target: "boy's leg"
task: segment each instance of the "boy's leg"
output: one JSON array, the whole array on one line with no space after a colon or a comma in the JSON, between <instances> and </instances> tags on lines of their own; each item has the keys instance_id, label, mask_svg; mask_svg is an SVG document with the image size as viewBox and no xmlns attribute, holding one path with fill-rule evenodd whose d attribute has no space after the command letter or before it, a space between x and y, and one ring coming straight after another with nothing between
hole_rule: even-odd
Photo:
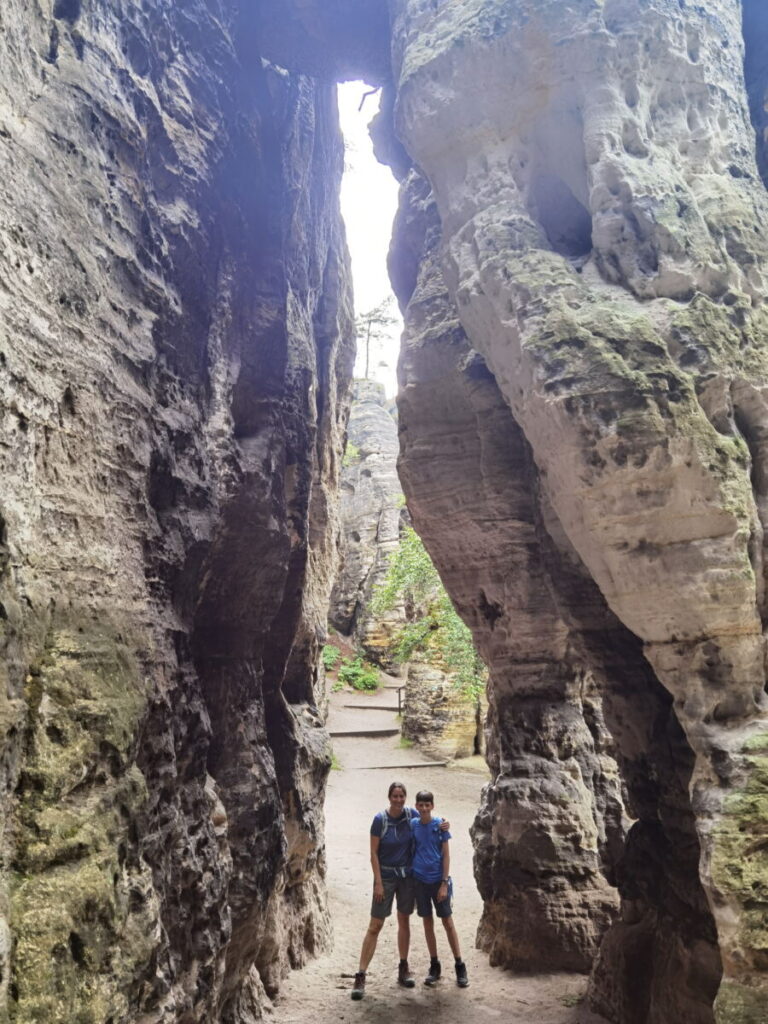
<instances>
[{"instance_id":1,"label":"boy's leg","mask_svg":"<svg viewBox=\"0 0 768 1024\"><path fill-rule=\"evenodd\" d=\"M450 917L442 917L441 919L445 930L449 945L454 957L457 961L461 960L460 944L452 916Z\"/></svg>"},{"instance_id":2,"label":"boy's leg","mask_svg":"<svg viewBox=\"0 0 768 1024\"><path fill-rule=\"evenodd\" d=\"M432 916L423 918L425 938L430 956L433 959L437 958L437 946L434 925L434 920Z\"/></svg>"},{"instance_id":3,"label":"boy's leg","mask_svg":"<svg viewBox=\"0 0 768 1024\"><path fill-rule=\"evenodd\" d=\"M422 918L426 942L431 958L437 958L437 948L434 927L431 890L432 886L415 878L415 897L417 913Z\"/></svg>"}]
</instances>

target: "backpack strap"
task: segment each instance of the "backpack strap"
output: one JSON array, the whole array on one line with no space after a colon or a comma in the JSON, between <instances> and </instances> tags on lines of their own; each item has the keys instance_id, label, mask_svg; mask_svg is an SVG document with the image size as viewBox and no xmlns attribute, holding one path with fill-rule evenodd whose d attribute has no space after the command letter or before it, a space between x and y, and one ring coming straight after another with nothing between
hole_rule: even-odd
<instances>
[{"instance_id":1,"label":"backpack strap","mask_svg":"<svg viewBox=\"0 0 768 1024\"><path fill-rule=\"evenodd\" d=\"M380 837L380 841L384 841L383 840L389 828L389 817L386 809L381 812L382 820L382 829Z\"/></svg>"}]
</instances>

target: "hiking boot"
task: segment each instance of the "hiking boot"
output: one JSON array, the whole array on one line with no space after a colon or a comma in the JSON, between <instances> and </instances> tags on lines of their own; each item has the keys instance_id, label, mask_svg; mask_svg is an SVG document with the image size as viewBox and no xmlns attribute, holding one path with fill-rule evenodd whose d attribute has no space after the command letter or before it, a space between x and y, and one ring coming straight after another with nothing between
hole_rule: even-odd
<instances>
[{"instance_id":1,"label":"hiking boot","mask_svg":"<svg viewBox=\"0 0 768 1024\"><path fill-rule=\"evenodd\" d=\"M441 978L441 962L437 959L432 959L430 963L429 973L423 982L427 985L434 985Z\"/></svg>"},{"instance_id":2,"label":"hiking boot","mask_svg":"<svg viewBox=\"0 0 768 1024\"><path fill-rule=\"evenodd\" d=\"M402 986L408 988L413 988L415 985L415 981L410 972L407 960L400 960L398 970L398 983Z\"/></svg>"},{"instance_id":3,"label":"hiking boot","mask_svg":"<svg viewBox=\"0 0 768 1024\"><path fill-rule=\"evenodd\" d=\"M364 997L366 978L366 972L357 972L355 975L353 987L351 993L351 1000L360 1000Z\"/></svg>"},{"instance_id":4,"label":"hiking boot","mask_svg":"<svg viewBox=\"0 0 768 1024\"><path fill-rule=\"evenodd\" d=\"M463 988L468 987L469 984L466 965L463 961L455 963L456 977L458 986Z\"/></svg>"}]
</instances>

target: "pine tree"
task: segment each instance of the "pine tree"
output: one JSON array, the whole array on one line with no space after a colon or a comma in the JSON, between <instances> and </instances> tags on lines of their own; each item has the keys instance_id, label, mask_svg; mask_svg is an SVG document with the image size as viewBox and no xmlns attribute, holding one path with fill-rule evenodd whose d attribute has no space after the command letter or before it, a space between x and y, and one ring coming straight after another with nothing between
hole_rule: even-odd
<instances>
[{"instance_id":1,"label":"pine tree","mask_svg":"<svg viewBox=\"0 0 768 1024\"><path fill-rule=\"evenodd\" d=\"M380 303L356 318L356 333L359 350L364 352L364 379L370 379L370 372L372 356L382 343L391 338L391 328L399 321L392 311L392 297L388 296Z\"/></svg>"}]
</instances>

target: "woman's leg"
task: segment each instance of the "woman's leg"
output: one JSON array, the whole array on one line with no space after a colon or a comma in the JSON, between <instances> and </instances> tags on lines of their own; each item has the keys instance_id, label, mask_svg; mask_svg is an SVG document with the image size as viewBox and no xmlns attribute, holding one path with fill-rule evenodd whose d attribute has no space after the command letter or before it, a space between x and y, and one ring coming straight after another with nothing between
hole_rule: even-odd
<instances>
[{"instance_id":1,"label":"woman's leg","mask_svg":"<svg viewBox=\"0 0 768 1024\"><path fill-rule=\"evenodd\" d=\"M399 911L397 913L398 937L397 935L399 956L401 960L407 960L408 958L410 939L410 916Z\"/></svg>"},{"instance_id":2,"label":"woman's leg","mask_svg":"<svg viewBox=\"0 0 768 1024\"><path fill-rule=\"evenodd\" d=\"M378 937L385 920L371 917L370 922L363 941L360 958L359 967L359 972L365 972L374 954L376 948Z\"/></svg>"}]
</instances>

